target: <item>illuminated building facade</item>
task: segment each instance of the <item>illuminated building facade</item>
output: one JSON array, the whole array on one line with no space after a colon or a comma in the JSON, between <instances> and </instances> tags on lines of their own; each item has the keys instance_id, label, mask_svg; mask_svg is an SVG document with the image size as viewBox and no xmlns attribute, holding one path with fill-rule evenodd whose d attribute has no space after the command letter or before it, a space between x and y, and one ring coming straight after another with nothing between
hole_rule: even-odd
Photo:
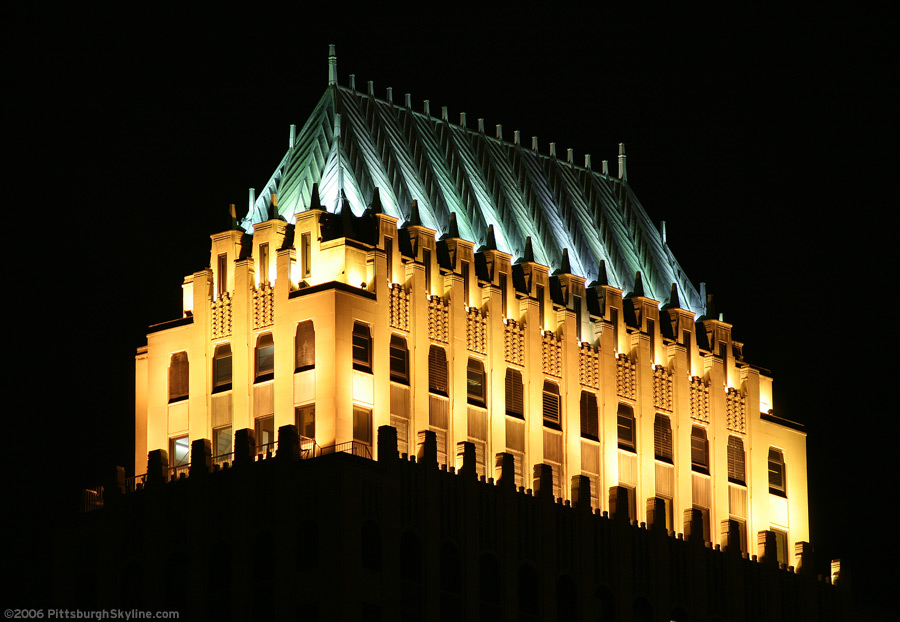
<instances>
[{"instance_id":1,"label":"illuminated building facade","mask_svg":"<svg viewBox=\"0 0 900 622\"><path fill-rule=\"evenodd\" d=\"M388 425L396 430L398 454L428 462L430 450L442 470L470 471L487 485L505 478L527 497L530 488L559 503L651 525L726 549L802 568L809 538L805 436L802 427L772 413L772 377L743 359L742 346L686 276L628 185L624 149L620 144L616 169L575 164L572 154L540 153L536 137L526 146L516 131L508 141L499 125L489 136L482 124L450 123L447 112L412 111L410 99L376 98L373 89L339 85L332 53L327 91L300 132L291 127L288 151L261 193L251 191L248 215L212 237L209 267L184 278L182 318L153 327L137 356L135 473L156 472L169 479L203 462L190 453L202 451L216 472L233 469L244 454L263 462L297 434L297 457L314 458L345 452L385 462L376 440Z\"/></svg>"}]
</instances>

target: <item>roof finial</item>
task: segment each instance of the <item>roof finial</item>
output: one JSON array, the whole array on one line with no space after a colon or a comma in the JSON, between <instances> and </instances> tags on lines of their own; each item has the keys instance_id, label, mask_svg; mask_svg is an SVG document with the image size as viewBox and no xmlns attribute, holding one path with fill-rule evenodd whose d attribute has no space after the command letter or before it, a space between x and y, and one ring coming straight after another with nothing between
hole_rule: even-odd
<instances>
[{"instance_id":1,"label":"roof finial","mask_svg":"<svg viewBox=\"0 0 900 622\"><path fill-rule=\"evenodd\" d=\"M329 65L328 82L329 85L337 85L337 62L334 44L329 44L329 50L328 61Z\"/></svg>"},{"instance_id":2,"label":"roof finial","mask_svg":"<svg viewBox=\"0 0 900 622\"><path fill-rule=\"evenodd\" d=\"M423 111L426 116L430 116L430 100L426 99L424 101Z\"/></svg>"},{"instance_id":3,"label":"roof finial","mask_svg":"<svg viewBox=\"0 0 900 622\"><path fill-rule=\"evenodd\" d=\"M229 204L230 226L230 230L242 230L238 224L236 212L236 208L235 204Z\"/></svg>"},{"instance_id":4,"label":"roof finial","mask_svg":"<svg viewBox=\"0 0 900 622\"><path fill-rule=\"evenodd\" d=\"M460 236L457 219L456 213L451 211L449 217L448 230L446 238L460 238Z\"/></svg>"},{"instance_id":5,"label":"roof finial","mask_svg":"<svg viewBox=\"0 0 900 622\"><path fill-rule=\"evenodd\" d=\"M574 160L574 150L571 148L567 148L567 163L572 164L573 164Z\"/></svg>"},{"instance_id":6,"label":"roof finial","mask_svg":"<svg viewBox=\"0 0 900 622\"><path fill-rule=\"evenodd\" d=\"M601 260L598 266L597 279L589 286L596 287L602 286L604 285L608 285L608 280L606 268L605 264L605 260Z\"/></svg>"},{"instance_id":7,"label":"roof finial","mask_svg":"<svg viewBox=\"0 0 900 622\"><path fill-rule=\"evenodd\" d=\"M389 104L393 104L393 98L392 87L387 87L386 92L386 94L387 100Z\"/></svg>"},{"instance_id":8,"label":"roof finial","mask_svg":"<svg viewBox=\"0 0 900 622\"><path fill-rule=\"evenodd\" d=\"M681 308L681 305L676 283L672 283L670 297L668 303L668 308Z\"/></svg>"},{"instance_id":9,"label":"roof finial","mask_svg":"<svg viewBox=\"0 0 900 622\"><path fill-rule=\"evenodd\" d=\"M553 274L555 275L564 274L572 274L568 252L568 248L564 248L563 251L559 267Z\"/></svg>"},{"instance_id":10,"label":"roof finial","mask_svg":"<svg viewBox=\"0 0 900 622\"><path fill-rule=\"evenodd\" d=\"M368 94L370 97L374 97L375 93L374 92L374 83L372 80L368 80L370 81L367 81L367 90Z\"/></svg>"},{"instance_id":11,"label":"roof finial","mask_svg":"<svg viewBox=\"0 0 900 622\"><path fill-rule=\"evenodd\" d=\"M249 188L248 197L248 214L252 215L256 201L256 197L255 188Z\"/></svg>"},{"instance_id":12,"label":"roof finial","mask_svg":"<svg viewBox=\"0 0 900 622\"><path fill-rule=\"evenodd\" d=\"M632 295L639 297L644 297L645 295L642 280L642 276L641 271L637 271L635 277L634 285Z\"/></svg>"},{"instance_id":13,"label":"roof finial","mask_svg":"<svg viewBox=\"0 0 900 622\"><path fill-rule=\"evenodd\" d=\"M493 224L489 224L484 246L482 250L497 250L497 248Z\"/></svg>"},{"instance_id":14,"label":"roof finial","mask_svg":"<svg viewBox=\"0 0 900 622\"><path fill-rule=\"evenodd\" d=\"M556 143L551 141L550 144L550 150L549 155L554 158L556 158Z\"/></svg>"},{"instance_id":15,"label":"roof finial","mask_svg":"<svg viewBox=\"0 0 900 622\"><path fill-rule=\"evenodd\" d=\"M321 203L318 187L318 183L314 183L312 187L311 192L309 210L325 210Z\"/></svg>"},{"instance_id":16,"label":"roof finial","mask_svg":"<svg viewBox=\"0 0 900 622\"><path fill-rule=\"evenodd\" d=\"M608 176L609 173L608 160L602 160L601 163L601 174Z\"/></svg>"},{"instance_id":17,"label":"roof finial","mask_svg":"<svg viewBox=\"0 0 900 622\"><path fill-rule=\"evenodd\" d=\"M296 136L296 125L291 123L289 133L289 148L293 149L294 145Z\"/></svg>"},{"instance_id":18,"label":"roof finial","mask_svg":"<svg viewBox=\"0 0 900 622\"><path fill-rule=\"evenodd\" d=\"M619 143L618 166L618 178L624 181L627 181L626 158L625 151L625 147L624 143Z\"/></svg>"},{"instance_id":19,"label":"roof finial","mask_svg":"<svg viewBox=\"0 0 900 622\"><path fill-rule=\"evenodd\" d=\"M380 199L380 195L379 188L375 187L373 192L373 196L371 201L368 207L370 214L383 214L383 207Z\"/></svg>"},{"instance_id":20,"label":"roof finial","mask_svg":"<svg viewBox=\"0 0 900 622\"><path fill-rule=\"evenodd\" d=\"M409 218L407 220L404 226L420 226L422 225L419 214L418 205L418 201L413 198L410 208Z\"/></svg>"},{"instance_id":21,"label":"roof finial","mask_svg":"<svg viewBox=\"0 0 900 622\"><path fill-rule=\"evenodd\" d=\"M536 152L538 151L538 137L533 135L532 140L532 150Z\"/></svg>"},{"instance_id":22,"label":"roof finial","mask_svg":"<svg viewBox=\"0 0 900 622\"><path fill-rule=\"evenodd\" d=\"M584 161L584 168L588 169L592 169L591 162L591 154L585 154Z\"/></svg>"},{"instance_id":23,"label":"roof finial","mask_svg":"<svg viewBox=\"0 0 900 622\"><path fill-rule=\"evenodd\" d=\"M496 124L496 137L497 139L502 141L503 139L503 135L502 124Z\"/></svg>"},{"instance_id":24,"label":"roof finial","mask_svg":"<svg viewBox=\"0 0 900 622\"><path fill-rule=\"evenodd\" d=\"M532 240L530 236L527 236L525 242L525 247L523 250L522 256L516 263L534 262L534 255L533 251Z\"/></svg>"},{"instance_id":25,"label":"roof finial","mask_svg":"<svg viewBox=\"0 0 900 622\"><path fill-rule=\"evenodd\" d=\"M464 128L467 128L466 112L461 112L460 115L460 121L459 125Z\"/></svg>"},{"instance_id":26,"label":"roof finial","mask_svg":"<svg viewBox=\"0 0 900 622\"><path fill-rule=\"evenodd\" d=\"M515 130L513 134L514 138L514 144L519 146L520 142L520 132L519 130Z\"/></svg>"}]
</instances>

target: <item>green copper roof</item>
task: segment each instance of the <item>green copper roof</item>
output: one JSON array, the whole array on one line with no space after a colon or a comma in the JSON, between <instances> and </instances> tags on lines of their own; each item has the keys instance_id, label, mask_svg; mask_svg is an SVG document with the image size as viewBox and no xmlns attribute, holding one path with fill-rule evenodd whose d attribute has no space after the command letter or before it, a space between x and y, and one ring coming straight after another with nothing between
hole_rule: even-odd
<instances>
[{"instance_id":1,"label":"green copper roof","mask_svg":"<svg viewBox=\"0 0 900 622\"><path fill-rule=\"evenodd\" d=\"M704 304L626 181L465 127L337 84L331 83L241 224L249 232L254 224L266 220L272 193L277 193L278 214L291 223L295 214L308 209L313 184L318 183L322 205L329 211L338 212L341 188L354 214L361 215L378 187L383 211L406 221L413 200L417 200L422 224L443 234L449 230L450 213L455 212L460 237L483 245L492 224L498 249L521 258L527 236L533 241L534 260L557 270L567 248L572 272L594 282L602 261L606 272L599 280L631 293L637 271L642 272L644 295L666 303L674 282L682 307L702 315Z\"/></svg>"}]
</instances>

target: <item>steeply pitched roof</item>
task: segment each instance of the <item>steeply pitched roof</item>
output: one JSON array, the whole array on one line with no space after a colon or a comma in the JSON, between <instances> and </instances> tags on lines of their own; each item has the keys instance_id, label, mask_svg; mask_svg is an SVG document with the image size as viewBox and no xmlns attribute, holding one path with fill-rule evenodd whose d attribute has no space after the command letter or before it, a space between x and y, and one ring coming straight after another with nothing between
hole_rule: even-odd
<instances>
[{"instance_id":1,"label":"steeply pitched roof","mask_svg":"<svg viewBox=\"0 0 900 622\"><path fill-rule=\"evenodd\" d=\"M288 151L241 224L249 232L254 224L267 219L271 193L277 193L279 214L289 222L310 206L313 184L317 183L322 205L330 212L340 212L342 190L353 213L360 216L371 202L377 187L383 211L405 222L416 199L422 224L437 231L439 236L450 229L450 212L455 213L460 236L481 246L487 242L489 225L493 225L497 248L519 258L524 254L526 237L532 238L534 260L559 270L567 248L572 272L594 282L602 265L607 272L598 279L630 293L638 270L642 273L645 296L667 302L674 282L683 307L702 315L705 303L684 273L626 181L483 133L413 109L338 84L332 80L301 131L293 137Z\"/></svg>"}]
</instances>

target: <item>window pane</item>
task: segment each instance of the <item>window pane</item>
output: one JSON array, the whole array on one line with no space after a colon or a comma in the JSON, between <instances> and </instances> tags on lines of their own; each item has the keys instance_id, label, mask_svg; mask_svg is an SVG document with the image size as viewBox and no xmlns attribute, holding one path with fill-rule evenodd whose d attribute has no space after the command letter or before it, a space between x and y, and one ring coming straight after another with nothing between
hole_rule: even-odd
<instances>
[{"instance_id":1,"label":"window pane","mask_svg":"<svg viewBox=\"0 0 900 622\"><path fill-rule=\"evenodd\" d=\"M359 407L354 407L353 412L353 437L355 441L361 442L367 444L371 444L371 410Z\"/></svg>"},{"instance_id":2,"label":"window pane","mask_svg":"<svg viewBox=\"0 0 900 622\"><path fill-rule=\"evenodd\" d=\"M213 430L213 447L214 457L226 455L232 452L232 426L225 426Z\"/></svg>"},{"instance_id":3,"label":"window pane","mask_svg":"<svg viewBox=\"0 0 900 622\"><path fill-rule=\"evenodd\" d=\"M169 401L176 401L182 399L187 398L189 393L189 369L187 352L179 352L172 355L170 360L169 375Z\"/></svg>"},{"instance_id":4,"label":"window pane","mask_svg":"<svg viewBox=\"0 0 900 622\"><path fill-rule=\"evenodd\" d=\"M484 370L482 362L476 359L470 358L467 369L467 394L468 402L477 405L483 406L485 403Z\"/></svg>"},{"instance_id":5,"label":"window pane","mask_svg":"<svg viewBox=\"0 0 900 622\"><path fill-rule=\"evenodd\" d=\"M260 453L272 450L275 441L274 424L274 416L269 416L256 419L255 423L256 441Z\"/></svg>"},{"instance_id":6,"label":"window pane","mask_svg":"<svg viewBox=\"0 0 900 622\"><path fill-rule=\"evenodd\" d=\"M256 349L256 380L262 379L261 377L274 373L274 343L272 334L268 333L259 336Z\"/></svg>"},{"instance_id":7,"label":"window pane","mask_svg":"<svg viewBox=\"0 0 900 622\"><path fill-rule=\"evenodd\" d=\"M524 418L523 395L523 385L521 373L517 370L511 369L507 369L505 386L506 396L506 414L512 416L519 418Z\"/></svg>"},{"instance_id":8,"label":"window pane","mask_svg":"<svg viewBox=\"0 0 900 622\"><path fill-rule=\"evenodd\" d=\"M783 456L780 450L770 447L768 457L769 487L770 493L784 495L785 493L785 468Z\"/></svg>"},{"instance_id":9,"label":"window pane","mask_svg":"<svg viewBox=\"0 0 900 622\"><path fill-rule=\"evenodd\" d=\"M405 338L394 334L391 339L390 348L390 378L392 381L408 385L409 384L408 361L408 352Z\"/></svg>"},{"instance_id":10,"label":"window pane","mask_svg":"<svg viewBox=\"0 0 900 622\"><path fill-rule=\"evenodd\" d=\"M745 457L742 439L730 435L728 443L728 475L729 481L745 484Z\"/></svg>"},{"instance_id":11,"label":"window pane","mask_svg":"<svg viewBox=\"0 0 900 622\"><path fill-rule=\"evenodd\" d=\"M354 369L371 373L371 337L369 327L362 323L358 322L354 324L352 344L353 353L353 365Z\"/></svg>"},{"instance_id":12,"label":"window pane","mask_svg":"<svg viewBox=\"0 0 900 622\"><path fill-rule=\"evenodd\" d=\"M635 422L632 407L625 404L619 404L617 419L618 448L631 451L635 451L636 447L635 438Z\"/></svg>"},{"instance_id":13,"label":"window pane","mask_svg":"<svg viewBox=\"0 0 900 622\"><path fill-rule=\"evenodd\" d=\"M176 438L170 439L170 467L177 467L189 465L190 453L190 444L188 435Z\"/></svg>"},{"instance_id":14,"label":"window pane","mask_svg":"<svg viewBox=\"0 0 900 622\"><path fill-rule=\"evenodd\" d=\"M446 356L442 347L431 345L429 352L429 391L435 393L446 395L448 394L448 377Z\"/></svg>"},{"instance_id":15,"label":"window pane","mask_svg":"<svg viewBox=\"0 0 900 622\"><path fill-rule=\"evenodd\" d=\"M561 421L560 414L560 399L558 386L549 381L545 381L543 392L543 415L544 421L559 425Z\"/></svg>"},{"instance_id":16,"label":"window pane","mask_svg":"<svg viewBox=\"0 0 900 622\"><path fill-rule=\"evenodd\" d=\"M214 388L226 387L232 383L232 356L231 349L229 344L222 344L216 348L214 358Z\"/></svg>"},{"instance_id":17,"label":"window pane","mask_svg":"<svg viewBox=\"0 0 900 622\"><path fill-rule=\"evenodd\" d=\"M672 432L669 417L661 414L657 414L655 419L654 434L654 439L655 459L671 463L673 459L672 442Z\"/></svg>"},{"instance_id":18,"label":"window pane","mask_svg":"<svg viewBox=\"0 0 900 622\"><path fill-rule=\"evenodd\" d=\"M296 425L300 436L304 438L315 439L315 405L312 404L304 406L298 407L295 410Z\"/></svg>"},{"instance_id":19,"label":"window pane","mask_svg":"<svg viewBox=\"0 0 900 622\"><path fill-rule=\"evenodd\" d=\"M598 419L598 409L596 397L592 392L582 391L580 407L581 429L582 436L594 439L598 439L598 430L599 426Z\"/></svg>"},{"instance_id":20,"label":"window pane","mask_svg":"<svg viewBox=\"0 0 900 622\"><path fill-rule=\"evenodd\" d=\"M315 368L315 332L313 322L309 320L298 323L295 339L295 371L303 371Z\"/></svg>"},{"instance_id":21,"label":"window pane","mask_svg":"<svg viewBox=\"0 0 900 622\"><path fill-rule=\"evenodd\" d=\"M692 469L700 471L707 472L709 464L708 453L708 444L706 430L698 426L693 426L691 436L691 451Z\"/></svg>"}]
</instances>

